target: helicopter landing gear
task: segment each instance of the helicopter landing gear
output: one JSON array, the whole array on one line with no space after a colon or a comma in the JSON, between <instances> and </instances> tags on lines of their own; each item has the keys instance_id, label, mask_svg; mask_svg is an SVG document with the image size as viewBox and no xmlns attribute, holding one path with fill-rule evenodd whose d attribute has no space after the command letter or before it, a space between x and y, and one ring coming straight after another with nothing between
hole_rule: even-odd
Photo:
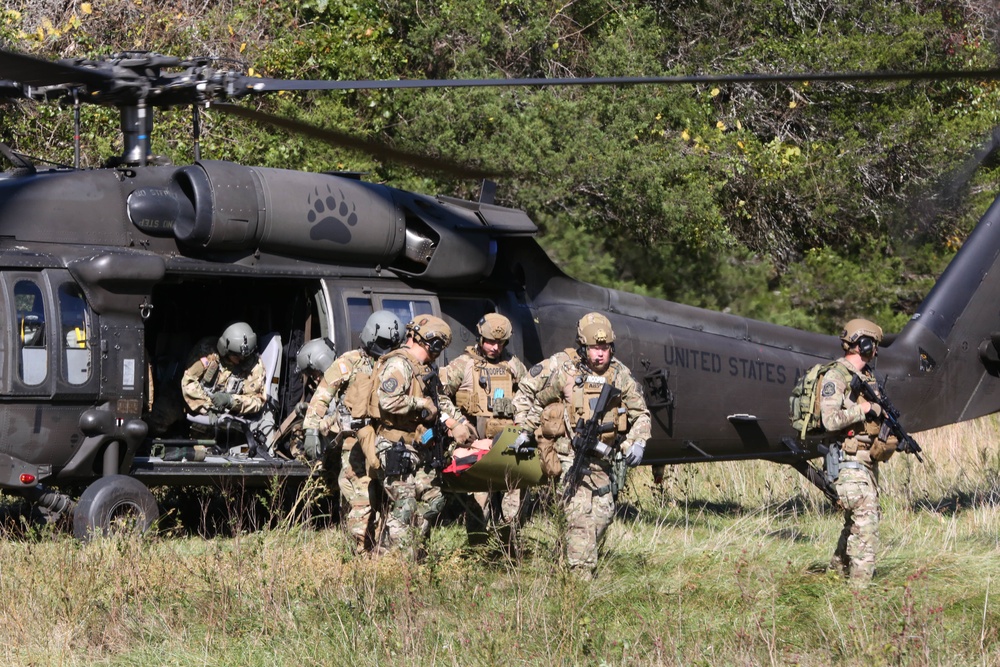
<instances>
[{"instance_id":1,"label":"helicopter landing gear","mask_svg":"<svg viewBox=\"0 0 1000 667\"><path fill-rule=\"evenodd\" d=\"M156 501L149 489L141 481L126 475L112 475L99 479L87 487L79 499L73 513L74 537L87 542L95 535L128 534L143 534L150 530L159 517L159 509Z\"/></svg>"}]
</instances>

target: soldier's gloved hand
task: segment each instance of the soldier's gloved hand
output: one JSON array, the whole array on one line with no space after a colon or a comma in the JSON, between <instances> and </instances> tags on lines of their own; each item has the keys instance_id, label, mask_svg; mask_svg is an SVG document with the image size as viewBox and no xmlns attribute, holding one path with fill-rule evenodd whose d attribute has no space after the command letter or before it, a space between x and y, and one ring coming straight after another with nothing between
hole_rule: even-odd
<instances>
[{"instance_id":1,"label":"soldier's gloved hand","mask_svg":"<svg viewBox=\"0 0 1000 667\"><path fill-rule=\"evenodd\" d=\"M625 458L626 465L630 467L635 467L641 464L644 455L645 441L641 440L637 440L632 443L631 447Z\"/></svg>"},{"instance_id":2,"label":"soldier's gloved hand","mask_svg":"<svg viewBox=\"0 0 1000 667\"><path fill-rule=\"evenodd\" d=\"M874 403L870 403L870 407L866 415L868 419L875 420L882 416L882 408L880 404Z\"/></svg>"},{"instance_id":3,"label":"soldier's gloved hand","mask_svg":"<svg viewBox=\"0 0 1000 667\"><path fill-rule=\"evenodd\" d=\"M534 448L534 439L533 434L529 431L522 431L512 443L507 448L518 454L525 454Z\"/></svg>"},{"instance_id":4,"label":"soldier's gloved hand","mask_svg":"<svg viewBox=\"0 0 1000 667\"><path fill-rule=\"evenodd\" d=\"M303 450L306 456L310 460L316 460L321 457L323 448L322 441L319 432L315 429L307 429L304 434Z\"/></svg>"},{"instance_id":5,"label":"soldier's gloved hand","mask_svg":"<svg viewBox=\"0 0 1000 667\"><path fill-rule=\"evenodd\" d=\"M214 392L211 397L213 407L219 410L223 410L231 406L233 402L232 394L225 392Z\"/></svg>"},{"instance_id":6,"label":"soldier's gloved hand","mask_svg":"<svg viewBox=\"0 0 1000 667\"><path fill-rule=\"evenodd\" d=\"M436 421L438 414L438 408L430 398L424 397L426 398L421 399L421 418L426 423L433 423Z\"/></svg>"},{"instance_id":7,"label":"soldier's gloved hand","mask_svg":"<svg viewBox=\"0 0 1000 667\"><path fill-rule=\"evenodd\" d=\"M466 422L456 422L450 430L450 435L456 443L463 445L476 439L474 429L471 428L471 425Z\"/></svg>"}]
</instances>

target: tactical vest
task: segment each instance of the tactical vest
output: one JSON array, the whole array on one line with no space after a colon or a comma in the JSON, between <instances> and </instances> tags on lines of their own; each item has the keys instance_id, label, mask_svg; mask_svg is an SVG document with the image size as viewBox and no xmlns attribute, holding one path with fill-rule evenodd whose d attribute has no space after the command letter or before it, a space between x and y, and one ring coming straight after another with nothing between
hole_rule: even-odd
<instances>
[{"instance_id":1,"label":"tactical vest","mask_svg":"<svg viewBox=\"0 0 1000 667\"><path fill-rule=\"evenodd\" d=\"M513 408L514 378L508 362L504 360L493 362L478 354L474 347L469 347L466 352L474 361L467 369L460 386L456 393L456 406L466 415L477 420L493 418L497 423L490 427L498 433L506 425L513 423ZM495 434L486 433L477 425L481 435L488 438ZM500 425L501 420L506 423Z\"/></svg>"},{"instance_id":2,"label":"tactical vest","mask_svg":"<svg viewBox=\"0 0 1000 667\"><path fill-rule=\"evenodd\" d=\"M569 416L570 420L569 428L574 428L579 419L588 420L593 416L593 407L601 393L605 383L613 382L617 374L613 366L601 376L589 371L583 366L577 366L578 375L569 390L570 397L569 406L572 412ZM601 434L601 441L609 445L613 443L628 431L627 412L622 405L620 393L611 400L601 422L605 424L613 424L613 431Z\"/></svg>"},{"instance_id":3,"label":"tactical vest","mask_svg":"<svg viewBox=\"0 0 1000 667\"><path fill-rule=\"evenodd\" d=\"M415 398L424 397L424 383L422 378L429 371L428 367L415 361L407 352L407 348L402 347L385 354L376 362L371 378L368 406L368 414L379 421L378 431L380 435L391 440L401 437L405 433L408 438L408 442L412 442L417 427L421 425L419 412L411 411L402 415L390 413L382 413L379 406L379 384L381 374L388 360L402 356L411 367L413 375L413 379L409 387L408 396ZM392 432L388 436L385 432Z\"/></svg>"},{"instance_id":4,"label":"tactical vest","mask_svg":"<svg viewBox=\"0 0 1000 667\"><path fill-rule=\"evenodd\" d=\"M351 418L356 419L369 417L370 398L373 392L374 374L374 367L367 362L368 357L364 352L360 352L357 358L352 360L353 365L341 398L342 402L350 412Z\"/></svg>"}]
</instances>

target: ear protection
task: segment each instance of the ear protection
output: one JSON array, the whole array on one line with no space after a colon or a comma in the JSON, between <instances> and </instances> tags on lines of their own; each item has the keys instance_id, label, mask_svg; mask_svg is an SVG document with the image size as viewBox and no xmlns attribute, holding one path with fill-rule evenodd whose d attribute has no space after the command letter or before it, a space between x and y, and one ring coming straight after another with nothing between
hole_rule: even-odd
<instances>
[{"instance_id":1,"label":"ear protection","mask_svg":"<svg viewBox=\"0 0 1000 667\"><path fill-rule=\"evenodd\" d=\"M858 339L857 344L858 348L861 355L866 357L872 355L876 350L876 342L871 336L862 336Z\"/></svg>"}]
</instances>

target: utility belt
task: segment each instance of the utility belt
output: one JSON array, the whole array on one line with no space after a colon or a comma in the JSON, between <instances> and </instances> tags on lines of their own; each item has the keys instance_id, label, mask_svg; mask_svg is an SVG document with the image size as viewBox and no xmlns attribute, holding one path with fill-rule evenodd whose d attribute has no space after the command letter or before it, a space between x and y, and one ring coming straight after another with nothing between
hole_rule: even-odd
<instances>
[{"instance_id":1,"label":"utility belt","mask_svg":"<svg viewBox=\"0 0 1000 667\"><path fill-rule=\"evenodd\" d=\"M863 432L856 432L852 430L846 433L843 442L842 447L845 454L851 455L855 454L859 451L869 450L874 442L873 436L867 434Z\"/></svg>"},{"instance_id":2,"label":"utility belt","mask_svg":"<svg viewBox=\"0 0 1000 667\"><path fill-rule=\"evenodd\" d=\"M413 446L417 440L416 433L411 431L407 431L399 429L387 428L382 428L377 431L377 435L380 440L391 442L401 442L406 445Z\"/></svg>"},{"instance_id":3,"label":"utility belt","mask_svg":"<svg viewBox=\"0 0 1000 667\"><path fill-rule=\"evenodd\" d=\"M348 421L345 420L346 425L348 426L348 430L352 430L356 431L361 429L372 424L373 420L367 416L362 418L353 418Z\"/></svg>"}]
</instances>

